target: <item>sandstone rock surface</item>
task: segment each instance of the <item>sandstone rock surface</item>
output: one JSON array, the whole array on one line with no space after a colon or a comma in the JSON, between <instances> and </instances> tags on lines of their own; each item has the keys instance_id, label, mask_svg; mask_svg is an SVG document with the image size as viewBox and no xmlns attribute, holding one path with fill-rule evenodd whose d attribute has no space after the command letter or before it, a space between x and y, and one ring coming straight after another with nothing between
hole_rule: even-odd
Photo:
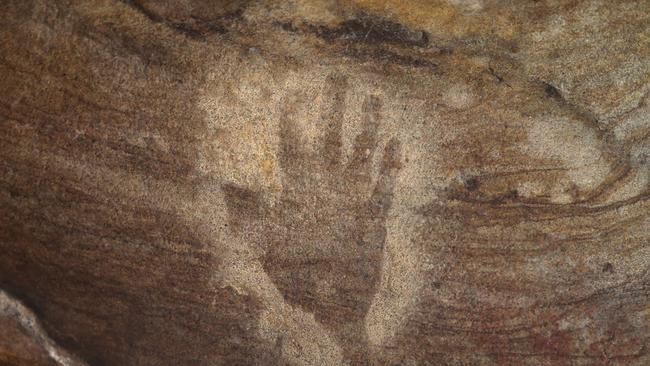
<instances>
[{"instance_id":1,"label":"sandstone rock surface","mask_svg":"<svg viewBox=\"0 0 650 366\"><path fill-rule=\"evenodd\" d=\"M594 0L505 1L487 0L295 0L291 1L7 0L0 2L0 323L0 362L13 365L650 365L650 1Z\"/></svg>"}]
</instances>

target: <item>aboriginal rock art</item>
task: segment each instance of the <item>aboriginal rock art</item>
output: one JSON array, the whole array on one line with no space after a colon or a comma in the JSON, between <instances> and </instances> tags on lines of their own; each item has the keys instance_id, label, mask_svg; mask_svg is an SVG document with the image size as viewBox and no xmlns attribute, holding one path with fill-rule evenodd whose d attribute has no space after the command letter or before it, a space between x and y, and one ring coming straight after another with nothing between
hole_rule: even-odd
<instances>
[{"instance_id":1,"label":"aboriginal rock art","mask_svg":"<svg viewBox=\"0 0 650 366\"><path fill-rule=\"evenodd\" d=\"M0 361L14 366L81 362L91 365L321 366L360 365L648 366L650 354L650 2L641 0L569 0L535 1L439 0L236 1L208 0L2 0L0 10Z\"/></svg>"},{"instance_id":2,"label":"aboriginal rock art","mask_svg":"<svg viewBox=\"0 0 650 366\"><path fill-rule=\"evenodd\" d=\"M376 292L381 273L384 244L386 236L385 221L391 205L395 180L401 165L399 140L391 139L384 148L377 177L373 177L372 168L378 142L377 135L382 116L382 101L372 94L366 97L362 107L362 131L355 139L351 154L346 158L342 146L341 132L345 107L346 79L339 75L333 75L328 80L325 96L331 100L331 107L323 113L321 121L324 136L314 154L307 151L292 112L294 105L287 104L280 121L280 149L278 157L283 174L283 194L273 207L267 206L260 193L229 184L223 186L234 229L253 237L254 244L263 249L262 261L264 269L288 302L310 313L340 340L340 344L352 364L364 364L368 358L364 319ZM258 232L251 231L252 225L263 229Z\"/></svg>"}]
</instances>

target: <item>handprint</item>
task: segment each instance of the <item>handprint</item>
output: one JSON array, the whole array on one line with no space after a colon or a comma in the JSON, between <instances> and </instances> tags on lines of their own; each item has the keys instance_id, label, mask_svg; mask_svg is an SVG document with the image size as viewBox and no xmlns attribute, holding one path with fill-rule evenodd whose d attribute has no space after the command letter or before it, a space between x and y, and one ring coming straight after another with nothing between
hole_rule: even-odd
<instances>
[{"instance_id":1,"label":"handprint","mask_svg":"<svg viewBox=\"0 0 650 366\"><path fill-rule=\"evenodd\" d=\"M281 115L278 159L283 175L283 194L274 206L265 205L259 194L244 188L228 185L223 187L231 217L236 228L264 251L261 260L264 268L287 302L309 312L339 340L340 345L351 364L367 364L367 345L364 322L379 282L386 234L385 221L391 204L396 177L400 167L400 144L394 137L386 144L376 180L372 176L372 164L378 142L377 132L381 117L381 100L375 96L367 96L362 106L362 131L355 139L351 154L346 160L343 156L342 131L347 83L346 78L336 75L328 78L325 93L331 104L321 115L323 139L313 153L307 152L294 118L293 105L289 103Z\"/></svg>"}]
</instances>

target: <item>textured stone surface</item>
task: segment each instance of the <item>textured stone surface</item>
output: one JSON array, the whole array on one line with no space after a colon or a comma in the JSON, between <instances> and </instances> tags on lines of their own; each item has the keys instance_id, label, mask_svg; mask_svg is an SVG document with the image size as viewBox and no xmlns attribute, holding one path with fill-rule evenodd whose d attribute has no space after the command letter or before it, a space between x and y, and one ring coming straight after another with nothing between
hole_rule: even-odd
<instances>
[{"instance_id":1,"label":"textured stone surface","mask_svg":"<svg viewBox=\"0 0 650 366\"><path fill-rule=\"evenodd\" d=\"M0 320L0 326L2 330L0 334L0 362L5 365L26 365L24 366L35 365L51 366L58 364L31 338L30 334L26 334L18 322L11 316L3 316Z\"/></svg>"},{"instance_id":2,"label":"textured stone surface","mask_svg":"<svg viewBox=\"0 0 650 366\"><path fill-rule=\"evenodd\" d=\"M0 361L11 364L170 365L645 365L650 364L650 106L650 3L644 1L339 0L251 1L70 1L6 0L0 6L0 287L38 318L39 332L28 332L14 310L0 313Z\"/></svg>"},{"instance_id":3,"label":"textured stone surface","mask_svg":"<svg viewBox=\"0 0 650 366\"><path fill-rule=\"evenodd\" d=\"M0 359L1 365L20 366L50 366L63 364L71 366L80 366L85 365L82 361L61 348L47 336L34 314L20 302L3 291L0 291Z\"/></svg>"}]
</instances>

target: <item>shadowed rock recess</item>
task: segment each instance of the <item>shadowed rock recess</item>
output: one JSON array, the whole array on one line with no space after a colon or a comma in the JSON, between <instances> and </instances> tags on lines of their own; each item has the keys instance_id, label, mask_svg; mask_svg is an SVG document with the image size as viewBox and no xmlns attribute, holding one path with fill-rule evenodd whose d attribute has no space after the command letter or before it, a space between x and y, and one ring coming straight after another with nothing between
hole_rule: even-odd
<instances>
[{"instance_id":1,"label":"shadowed rock recess","mask_svg":"<svg viewBox=\"0 0 650 366\"><path fill-rule=\"evenodd\" d=\"M0 365L404 365L650 365L650 1L345 0L239 1L181 0L3 0L0 6Z\"/></svg>"}]
</instances>

